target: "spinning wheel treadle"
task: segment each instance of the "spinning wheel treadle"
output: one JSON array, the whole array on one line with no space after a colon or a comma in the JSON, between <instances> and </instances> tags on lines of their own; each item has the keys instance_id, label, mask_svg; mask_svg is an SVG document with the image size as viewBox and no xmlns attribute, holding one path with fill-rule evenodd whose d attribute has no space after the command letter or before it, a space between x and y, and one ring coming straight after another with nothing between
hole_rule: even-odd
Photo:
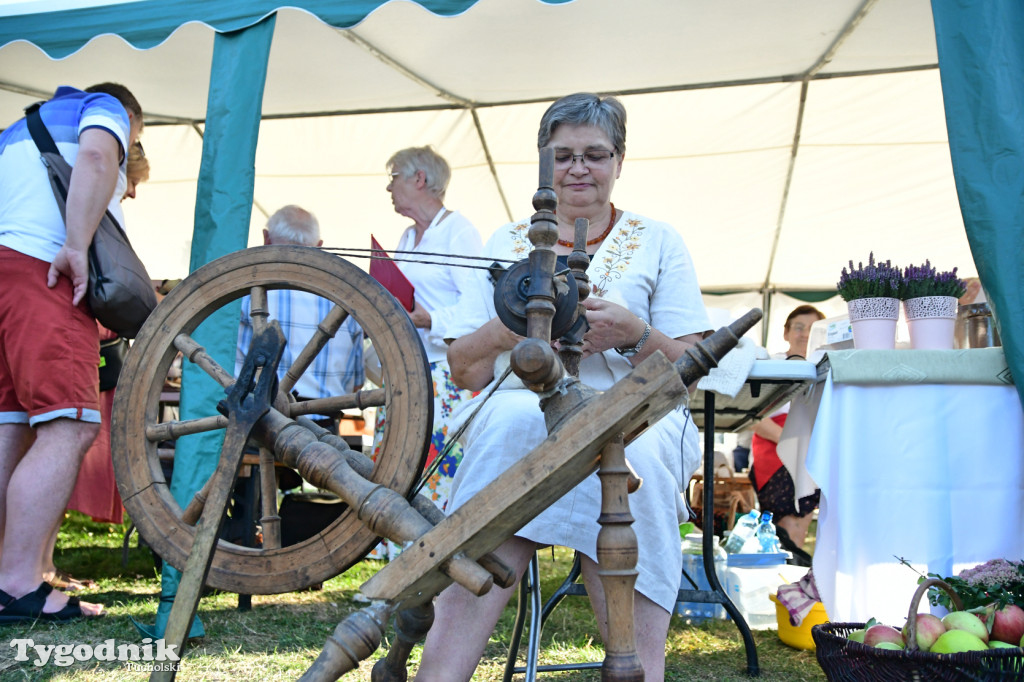
<instances>
[{"instance_id":1,"label":"spinning wheel treadle","mask_svg":"<svg viewBox=\"0 0 1024 682\"><path fill-rule=\"evenodd\" d=\"M167 372L178 350L186 350L183 362L197 365L209 380L226 387L233 382L233 366L220 367L206 356L191 336L210 316L246 295L252 295L255 329L266 323L255 314L268 289L288 289L310 292L334 302L336 308L319 324L323 343L350 314L372 340L382 365L385 388L339 398L355 407L386 406L389 417L371 480L406 496L416 482L425 462L432 422L432 392L428 364L414 326L395 299L363 271L340 258L315 249L290 246L268 246L239 251L212 262L189 276L157 307L135 342L121 375L131 379L119 385L112 416L112 448L115 473L124 504L141 533L160 556L179 569L185 566L195 537L194 519L186 521L164 478L157 450L159 443L189 433L225 431L227 419L217 413L184 422L163 422L159 398ZM250 594L270 594L297 590L334 576L362 558L378 540L349 508L330 526L305 542L285 547L248 548L219 540L206 582L216 588ZM294 368L305 372L321 347L315 338L302 353L293 348ZM298 417L303 411L280 390L273 407L286 416ZM273 476L272 467L261 467L261 476Z\"/></svg>"}]
</instances>

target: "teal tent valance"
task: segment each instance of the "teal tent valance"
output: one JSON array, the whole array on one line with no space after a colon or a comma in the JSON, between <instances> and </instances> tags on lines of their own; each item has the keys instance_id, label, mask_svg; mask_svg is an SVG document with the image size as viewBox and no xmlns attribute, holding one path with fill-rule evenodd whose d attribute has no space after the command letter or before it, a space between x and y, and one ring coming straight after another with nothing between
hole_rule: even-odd
<instances>
[{"instance_id":1,"label":"teal tent valance","mask_svg":"<svg viewBox=\"0 0 1024 682\"><path fill-rule=\"evenodd\" d=\"M7 16L0 23L0 46L19 39L31 42L52 58L61 59L74 53L96 36L115 33L135 47L146 50L164 41L181 25L191 22L203 23L222 33L240 30L254 25L283 6L307 11L335 28L349 28L359 23L389 0L305 0L284 5L278 0L258 0L247 2L212 2L208 0L187 0L172 2L164 0L143 0L138 2L108 5L59 11ZM455 16L468 10L478 0L415 0L425 9L439 16ZM549 4L561 4L572 0L537 0Z\"/></svg>"}]
</instances>

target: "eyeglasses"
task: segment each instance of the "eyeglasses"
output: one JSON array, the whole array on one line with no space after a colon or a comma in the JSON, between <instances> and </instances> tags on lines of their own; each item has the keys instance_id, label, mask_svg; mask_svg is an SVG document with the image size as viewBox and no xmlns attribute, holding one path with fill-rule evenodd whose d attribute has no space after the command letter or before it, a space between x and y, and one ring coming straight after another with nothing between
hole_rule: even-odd
<instances>
[{"instance_id":1,"label":"eyeglasses","mask_svg":"<svg viewBox=\"0 0 1024 682\"><path fill-rule=\"evenodd\" d=\"M581 154L573 154L570 150L555 150L555 168L561 170L572 168L578 159L585 167L593 169L605 167L615 155L614 151L602 149L594 149L588 150Z\"/></svg>"}]
</instances>

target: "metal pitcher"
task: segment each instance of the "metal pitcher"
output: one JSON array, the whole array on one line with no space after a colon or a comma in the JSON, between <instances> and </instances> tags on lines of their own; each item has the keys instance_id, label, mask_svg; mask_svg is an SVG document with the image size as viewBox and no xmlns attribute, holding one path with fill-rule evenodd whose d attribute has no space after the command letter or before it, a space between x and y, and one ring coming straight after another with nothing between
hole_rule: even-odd
<instances>
[{"instance_id":1,"label":"metal pitcher","mask_svg":"<svg viewBox=\"0 0 1024 682\"><path fill-rule=\"evenodd\" d=\"M1001 345L992 312L987 302L977 303L959 306L954 335L954 346L959 349L992 347Z\"/></svg>"}]
</instances>

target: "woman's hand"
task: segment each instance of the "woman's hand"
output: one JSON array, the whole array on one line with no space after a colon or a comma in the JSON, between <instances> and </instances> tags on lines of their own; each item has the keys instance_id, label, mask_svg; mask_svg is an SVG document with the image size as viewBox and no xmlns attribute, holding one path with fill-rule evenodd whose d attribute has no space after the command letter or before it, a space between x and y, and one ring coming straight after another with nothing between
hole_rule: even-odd
<instances>
[{"instance_id":1,"label":"woman's hand","mask_svg":"<svg viewBox=\"0 0 1024 682\"><path fill-rule=\"evenodd\" d=\"M471 390L482 390L494 377L494 363L499 354L512 349L523 338L510 330L497 318L493 318L473 333L458 338L450 342L447 355L453 382L461 388Z\"/></svg>"},{"instance_id":2,"label":"woman's hand","mask_svg":"<svg viewBox=\"0 0 1024 682\"><path fill-rule=\"evenodd\" d=\"M414 308L409 314L410 319L413 321L415 327L429 330L432 325L432 320L430 314L421 305L419 301L414 299Z\"/></svg>"},{"instance_id":3,"label":"woman's hand","mask_svg":"<svg viewBox=\"0 0 1024 682\"><path fill-rule=\"evenodd\" d=\"M590 328L584 336L583 358L609 349L634 346L644 333L646 325L639 317L621 305L596 297L589 297L583 301L587 312L587 319Z\"/></svg>"}]
</instances>

